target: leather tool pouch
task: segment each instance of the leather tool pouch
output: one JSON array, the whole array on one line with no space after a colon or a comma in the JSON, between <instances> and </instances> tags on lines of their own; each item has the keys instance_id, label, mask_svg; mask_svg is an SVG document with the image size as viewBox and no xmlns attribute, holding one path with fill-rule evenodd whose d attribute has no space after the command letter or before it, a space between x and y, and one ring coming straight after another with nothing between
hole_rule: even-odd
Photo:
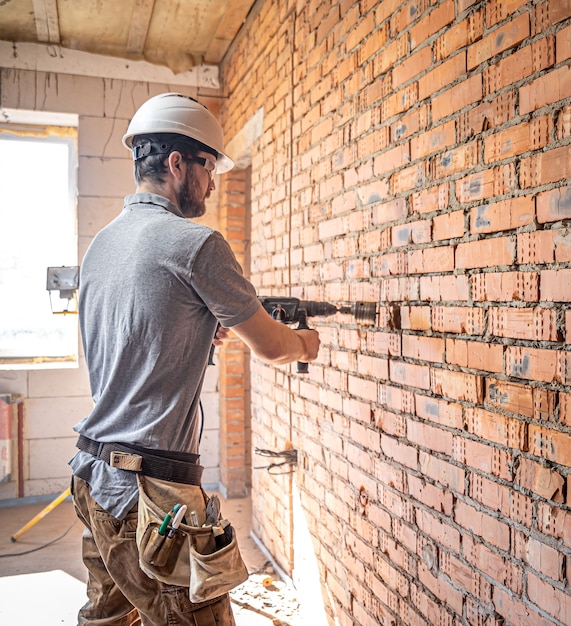
<instances>
[{"instance_id":1,"label":"leather tool pouch","mask_svg":"<svg viewBox=\"0 0 571 626\"><path fill-rule=\"evenodd\" d=\"M248 572L240 554L234 529L230 531L231 539L227 546L217 550L212 525L202 526L205 521L208 497L201 487L164 481L138 474L139 495L137 541L140 568L149 576L171 585L189 587L189 600L195 603L208 601L224 594L248 579ZM176 503L186 504L188 512L196 512L198 527L183 523L169 535L170 526L163 535L159 530L165 518ZM185 522L191 518L187 514Z\"/></svg>"}]
</instances>

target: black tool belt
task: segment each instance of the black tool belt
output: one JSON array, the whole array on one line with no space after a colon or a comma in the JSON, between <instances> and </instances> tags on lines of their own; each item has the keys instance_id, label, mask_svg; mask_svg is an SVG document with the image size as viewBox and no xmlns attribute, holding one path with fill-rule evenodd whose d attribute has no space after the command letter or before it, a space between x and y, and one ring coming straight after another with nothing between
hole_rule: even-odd
<instances>
[{"instance_id":1,"label":"black tool belt","mask_svg":"<svg viewBox=\"0 0 571 626\"><path fill-rule=\"evenodd\" d=\"M149 477L167 481L200 486L203 469L198 463L199 455L146 449L130 445L115 443L105 443L94 441L80 434L76 444L77 448L89 453L115 467L129 471L139 472Z\"/></svg>"}]
</instances>

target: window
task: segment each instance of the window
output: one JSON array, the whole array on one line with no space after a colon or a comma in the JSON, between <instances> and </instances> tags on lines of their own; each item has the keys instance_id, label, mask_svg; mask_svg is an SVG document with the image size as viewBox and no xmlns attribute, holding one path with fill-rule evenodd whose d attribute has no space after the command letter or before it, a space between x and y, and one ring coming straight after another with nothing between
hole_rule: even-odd
<instances>
[{"instance_id":1,"label":"window","mask_svg":"<svg viewBox=\"0 0 571 626\"><path fill-rule=\"evenodd\" d=\"M77 314L56 315L54 311L66 309L60 303L59 293L46 290L48 267L77 266L77 204L76 200L77 144L77 116L1 109L0 116L0 369L16 369L46 367L62 364L76 365L78 349L78 329Z\"/></svg>"}]
</instances>

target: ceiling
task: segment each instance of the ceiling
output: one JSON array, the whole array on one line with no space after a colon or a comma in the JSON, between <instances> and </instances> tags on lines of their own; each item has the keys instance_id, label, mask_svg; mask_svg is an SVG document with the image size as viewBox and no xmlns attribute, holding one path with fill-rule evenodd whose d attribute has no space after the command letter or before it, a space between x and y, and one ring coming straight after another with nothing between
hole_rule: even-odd
<instances>
[{"instance_id":1,"label":"ceiling","mask_svg":"<svg viewBox=\"0 0 571 626\"><path fill-rule=\"evenodd\" d=\"M132 60L142 60L169 68L176 74L203 64L218 66L256 0L0 0L0 40L12 42L40 43L69 49Z\"/></svg>"}]
</instances>

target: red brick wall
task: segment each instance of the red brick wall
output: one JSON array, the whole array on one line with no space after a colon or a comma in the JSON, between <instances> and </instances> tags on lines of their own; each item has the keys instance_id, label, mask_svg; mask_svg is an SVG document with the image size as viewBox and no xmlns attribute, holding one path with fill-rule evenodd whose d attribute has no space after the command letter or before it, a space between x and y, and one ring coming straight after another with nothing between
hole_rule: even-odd
<instances>
[{"instance_id":1,"label":"red brick wall","mask_svg":"<svg viewBox=\"0 0 571 626\"><path fill-rule=\"evenodd\" d=\"M296 480L318 558L330 617L342 625L570 625L571 597L567 584L571 569L571 309L571 2L567 0L393 0L352 2L265 0L257 3L226 59L223 74L225 136L232 138L261 106L264 110L264 131L252 148L252 277L261 294L288 294L334 302L362 300L378 302L378 323L372 326L357 325L347 314L312 320L322 334L322 352L307 376L296 375L293 368L252 364L252 445L280 452L291 441L300 454L295 474L275 476L263 470L253 470L254 531L288 572L293 567L291 485ZM254 466L268 461L254 456Z\"/></svg>"},{"instance_id":2,"label":"red brick wall","mask_svg":"<svg viewBox=\"0 0 571 626\"><path fill-rule=\"evenodd\" d=\"M220 471L221 489L229 497L245 497L250 482L251 460L249 449L251 439L250 418L249 349L233 335L222 347L215 351L220 364ZM235 169L220 178L220 227L246 274L249 274L248 221L246 215L248 193L245 186L248 180L247 171Z\"/></svg>"}]
</instances>

